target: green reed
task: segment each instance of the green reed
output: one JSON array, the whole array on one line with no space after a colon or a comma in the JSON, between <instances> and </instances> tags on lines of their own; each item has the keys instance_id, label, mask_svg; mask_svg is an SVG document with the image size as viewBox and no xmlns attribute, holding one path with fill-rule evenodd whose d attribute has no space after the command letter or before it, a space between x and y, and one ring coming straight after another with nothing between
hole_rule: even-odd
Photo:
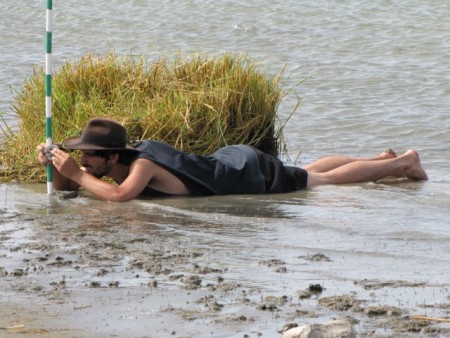
<instances>
[{"instance_id":1,"label":"green reed","mask_svg":"<svg viewBox=\"0 0 450 338\"><path fill-rule=\"evenodd\" d=\"M128 130L130 142L145 139L151 139L164 141L184 151L200 154L208 154L223 146L233 144L249 144L265 152L276 155L282 144L282 129L277 120L277 108L285 94L280 82L282 71L275 77L270 77L258 70L253 62L246 56L228 54L217 56L187 55L178 54L170 60L164 56L150 62L146 56L117 56L113 51L101 56L90 54L79 59L77 63L67 62L53 74L53 139L56 144L68 137L79 135L87 121L94 117L107 117L122 123ZM43 70L34 70L32 76L25 80L23 87L13 99L12 113L19 122L18 131L14 131L4 120L0 121L1 144L0 151L0 180L45 181L44 171L36 162L36 145L45 140L45 79Z\"/></svg>"}]
</instances>

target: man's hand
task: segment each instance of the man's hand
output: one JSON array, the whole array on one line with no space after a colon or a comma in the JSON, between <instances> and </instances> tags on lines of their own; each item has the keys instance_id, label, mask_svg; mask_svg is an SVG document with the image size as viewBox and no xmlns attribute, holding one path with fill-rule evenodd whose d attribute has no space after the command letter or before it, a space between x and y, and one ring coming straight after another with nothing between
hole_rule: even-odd
<instances>
[{"instance_id":1,"label":"man's hand","mask_svg":"<svg viewBox=\"0 0 450 338\"><path fill-rule=\"evenodd\" d=\"M37 158L39 163L43 165L46 165L52 162L48 159L47 155L46 150L47 147L45 143L40 143L36 148L38 152L38 154Z\"/></svg>"},{"instance_id":2,"label":"man's hand","mask_svg":"<svg viewBox=\"0 0 450 338\"><path fill-rule=\"evenodd\" d=\"M55 168L64 176L68 178L71 178L80 173L81 170L77 162L68 153L56 148L51 150L52 158L52 162Z\"/></svg>"},{"instance_id":3,"label":"man's hand","mask_svg":"<svg viewBox=\"0 0 450 338\"><path fill-rule=\"evenodd\" d=\"M36 148L38 152L37 158L39 163L43 165L52 164L55 169L57 169L53 171L53 182L55 190L65 190L72 191L78 189L79 185L71 179L71 175L80 171L81 170L75 160L68 154L61 150L54 148L49 153L47 147L45 143L40 143Z\"/></svg>"}]
</instances>

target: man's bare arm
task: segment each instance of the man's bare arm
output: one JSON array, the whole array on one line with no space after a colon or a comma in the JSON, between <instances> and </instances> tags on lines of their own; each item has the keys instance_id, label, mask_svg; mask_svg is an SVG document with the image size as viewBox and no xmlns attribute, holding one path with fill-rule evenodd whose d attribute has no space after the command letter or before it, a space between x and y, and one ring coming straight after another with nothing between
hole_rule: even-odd
<instances>
[{"instance_id":1,"label":"man's bare arm","mask_svg":"<svg viewBox=\"0 0 450 338\"><path fill-rule=\"evenodd\" d=\"M118 186L114 184L97 178L89 173L82 170L70 155L60 150L53 150L54 155L52 159L54 167L64 176L90 192L100 199L110 201L127 201L136 198L142 192L153 177L153 171L148 167L152 165L150 161L143 159L139 159L133 162L129 170L128 177Z\"/></svg>"}]
</instances>

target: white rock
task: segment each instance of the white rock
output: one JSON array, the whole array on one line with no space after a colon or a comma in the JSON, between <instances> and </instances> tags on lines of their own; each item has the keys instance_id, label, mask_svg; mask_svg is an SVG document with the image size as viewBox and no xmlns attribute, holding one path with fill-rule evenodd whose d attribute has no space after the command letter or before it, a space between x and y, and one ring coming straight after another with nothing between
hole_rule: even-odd
<instances>
[{"instance_id":1,"label":"white rock","mask_svg":"<svg viewBox=\"0 0 450 338\"><path fill-rule=\"evenodd\" d=\"M325 324L315 324L305 325L293 328L288 330L284 333L283 338L356 338L356 334L351 323L347 320L335 320Z\"/></svg>"}]
</instances>

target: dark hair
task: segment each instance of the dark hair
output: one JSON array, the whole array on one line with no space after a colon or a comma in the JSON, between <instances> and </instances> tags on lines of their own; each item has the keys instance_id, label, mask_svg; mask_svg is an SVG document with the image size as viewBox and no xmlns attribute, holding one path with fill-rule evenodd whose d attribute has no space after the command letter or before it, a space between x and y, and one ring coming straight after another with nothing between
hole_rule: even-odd
<instances>
[{"instance_id":1,"label":"dark hair","mask_svg":"<svg viewBox=\"0 0 450 338\"><path fill-rule=\"evenodd\" d=\"M109 159L112 155L118 153L119 155L118 163L126 165L130 165L136 158L138 154L134 152L129 152L113 150L97 150L92 153L92 156L95 156L100 157L105 159Z\"/></svg>"}]
</instances>

